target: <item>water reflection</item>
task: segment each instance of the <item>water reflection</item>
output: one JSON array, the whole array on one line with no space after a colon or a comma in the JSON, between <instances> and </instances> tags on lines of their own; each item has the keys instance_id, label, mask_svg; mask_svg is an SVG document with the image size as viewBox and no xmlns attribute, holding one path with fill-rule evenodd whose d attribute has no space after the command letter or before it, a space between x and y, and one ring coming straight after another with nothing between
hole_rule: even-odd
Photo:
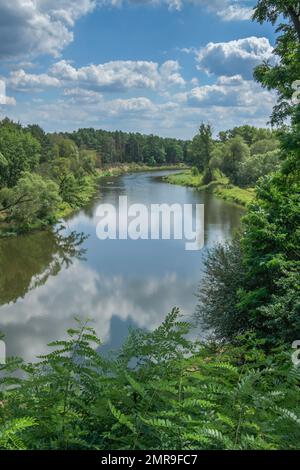
<instances>
[{"instance_id":1,"label":"water reflection","mask_svg":"<svg viewBox=\"0 0 300 470\"><path fill-rule=\"evenodd\" d=\"M64 266L67 268L73 263L74 259L82 259L86 251L81 247L82 243L86 240L87 236L82 233L77 233L74 231L66 235L64 226L53 231L41 232L0 241L0 305L8 304L11 302L15 302L20 298L24 298L28 292L46 283L50 276L56 276Z\"/></svg>"},{"instance_id":2,"label":"water reflection","mask_svg":"<svg viewBox=\"0 0 300 470\"><path fill-rule=\"evenodd\" d=\"M57 233L38 233L16 239L0 241L0 331L5 332L8 355L19 355L31 360L37 355L45 352L46 343L63 336L72 323L74 316L94 318L97 332L107 344L106 348L120 346L129 325L150 329L157 326L172 307L177 306L186 314L192 313L196 303L194 293L201 277L201 270L207 247L217 242L230 238L240 222L241 210L218 199L208 193L200 193L191 189L169 185L156 178L159 174L138 174L108 179L102 183L100 194L89 206L66 221L66 227ZM96 212L99 202L116 203L120 195L127 194L130 203L154 204L159 203L205 203L205 249L198 252L187 252L184 248L185 242L179 240L131 241L99 241L96 236Z\"/></svg>"}]
</instances>

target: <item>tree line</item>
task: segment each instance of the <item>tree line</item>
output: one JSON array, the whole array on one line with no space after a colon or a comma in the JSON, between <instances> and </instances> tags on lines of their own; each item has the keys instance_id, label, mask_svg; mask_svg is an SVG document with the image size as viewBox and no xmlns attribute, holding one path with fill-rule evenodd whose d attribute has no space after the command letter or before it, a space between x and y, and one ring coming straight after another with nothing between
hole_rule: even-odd
<instances>
[{"instance_id":1,"label":"tree line","mask_svg":"<svg viewBox=\"0 0 300 470\"><path fill-rule=\"evenodd\" d=\"M213 139L213 130L210 124L206 124L202 123L197 134L193 139L189 147L190 157L192 163L197 171L202 174L202 181L204 185L218 180L221 175L225 175L233 185L244 187L251 187L255 185L259 178L274 171L280 165L280 138L281 132L278 130L265 129L247 125L236 127L230 130L220 132L217 139Z\"/></svg>"},{"instance_id":2,"label":"tree line","mask_svg":"<svg viewBox=\"0 0 300 470\"><path fill-rule=\"evenodd\" d=\"M63 214L70 209L80 207L87 201L95 189L100 171L110 166L131 163L150 167L183 163L187 157L187 142L171 139L164 139L153 135L129 134L121 132L110 132L92 129L81 129L72 133L46 133L38 124L25 127L6 118L0 122L0 221L8 226L16 226L19 231L27 231L33 228L42 228L54 222L59 214Z\"/></svg>"},{"instance_id":3,"label":"tree line","mask_svg":"<svg viewBox=\"0 0 300 470\"><path fill-rule=\"evenodd\" d=\"M58 215L83 205L95 190L96 180L99 170L122 164L142 165L150 167L181 164L194 165L198 171L202 172L204 182L210 182L221 173L227 175L234 184L245 185L253 185L259 177L274 169L279 163L279 132L247 126L240 127L227 131L221 132L218 139L213 139L211 126L202 124L198 134L190 141L186 141L136 133L112 132L93 129L80 129L71 133L46 133L38 124L25 127L6 118L0 122L0 219L7 225L9 234L10 227L17 227L17 231L27 231L33 228L41 228L54 223Z\"/></svg>"},{"instance_id":4,"label":"tree line","mask_svg":"<svg viewBox=\"0 0 300 470\"><path fill-rule=\"evenodd\" d=\"M79 148L84 148L96 151L100 161L105 165L111 165L123 163L136 163L151 166L180 163L188 161L188 142L181 140L169 138L163 138L153 135L145 135L138 133L127 133L120 131L111 132L89 128L87 129L81 129L64 135L65 137L73 140Z\"/></svg>"}]
</instances>

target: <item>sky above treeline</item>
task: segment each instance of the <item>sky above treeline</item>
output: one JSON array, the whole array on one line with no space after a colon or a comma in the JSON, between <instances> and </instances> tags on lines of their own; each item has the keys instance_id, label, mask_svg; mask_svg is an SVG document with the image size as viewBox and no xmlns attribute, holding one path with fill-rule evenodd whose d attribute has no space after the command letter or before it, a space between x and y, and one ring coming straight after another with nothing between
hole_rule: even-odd
<instances>
[{"instance_id":1,"label":"sky above treeline","mask_svg":"<svg viewBox=\"0 0 300 470\"><path fill-rule=\"evenodd\" d=\"M88 127L135 132L188 139L195 135L200 122L211 122L215 132L244 124L266 127L275 99L274 95L253 81L252 68L264 61L273 61L274 29L270 24L260 25L250 20L256 0L15 0L0 0L0 79L6 83L6 99L0 105L0 118L7 116L24 124L37 123L48 131L69 131L82 127Z\"/></svg>"}]
</instances>

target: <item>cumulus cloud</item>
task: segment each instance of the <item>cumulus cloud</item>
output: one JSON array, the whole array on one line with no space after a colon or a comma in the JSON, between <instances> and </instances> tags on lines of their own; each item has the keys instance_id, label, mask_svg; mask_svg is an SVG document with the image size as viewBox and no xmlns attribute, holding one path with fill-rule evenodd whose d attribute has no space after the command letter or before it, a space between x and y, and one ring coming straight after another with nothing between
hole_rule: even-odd
<instances>
[{"instance_id":1,"label":"cumulus cloud","mask_svg":"<svg viewBox=\"0 0 300 470\"><path fill-rule=\"evenodd\" d=\"M169 60L161 65L155 62L147 61L113 61L98 65L94 64L84 67L78 68L74 67L71 63L65 60L61 60L53 65L47 74L29 74L22 70L12 72L8 81L9 86L13 89L23 91L48 87L69 86L79 89L86 88L95 91L123 92L132 89L138 89L161 90L174 86L182 86L186 83L181 75L179 63L176 61Z\"/></svg>"},{"instance_id":2,"label":"cumulus cloud","mask_svg":"<svg viewBox=\"0 0 300 470\"><path fill-rule=\"evenodd\" d=\"M207 107L238 107L243 108L246 110L252 108L258 109L267 107L271 108L274 103L274 94L262 89L258 84L251 80L244 80L240 74L232 77L221 76L214 85L207 85L200 87L196 87L184 94L178 95L183 103L185 101L188 106L196 108Z\"/></svg>"},{"instance_id":3,"label":"cumulus cloud","mask_svg":"<svg viewBox=\"0 0 300 470\"><path fill-rule=\"evenodd\" d=\"M120 116L120 114L124 113L136 114L141 115L142 113L152 111L153 113L156 109L156 107L151 101L151 100L145 97L138 97L136 98L111 100L109 103L107 101L105 104L110 115L116 115Z\"/></svg>"},{"instance_id":4,"label":"cumulus cloud","mask_svg":"<svg viewBox=\"0 0 300 470\"><path fill-rule=\"evenodd\" d=\"M6 81L0 78L0 105L16 105L16 101L15 98L7 96L6 89Z\"/></svg>"},{"instance_id":5,"label":"cumulus cloud","mask_svg":"<svg viewBox=\"0 0 300 470\"><path fill-rule=\"evenodd\" d=\"M203 48L196 52L196 59L198 63L198 68L210 74L232 76L239 74L246 78L252 78L253 74L253 68L264 61L273 61L273 48L267 38L261 37L261 38L253 36L246 38L227 42L217 43L210 42Z\"/></svg>"},{"instance_id":6,"label":"cumulus cloud","mask_svg":"<svg viewBox=\"0 0 300 470\"><path fill-rule=\"evenodd\" d=\"M89 104L94 104L100 101L103 97L100 93L92 90L88 90L77 87L75 88L65 89L63 93L64 96L70 98L74 103Z\"/></svg>"},{"instance_id":7,"label":"cumulus cloud","mask_svg":"<svg viewBox=\"0 0 300 470\"><path fill-rule=\"evenodd\" d=\"M102 5L112 4L110 5L119 5L127 3L151 4L156 5L160 4L165 5L171 10L180 11L187 5L193 5L201 7L215 14L225 21L234 21L238 20L241 21L248 20L251 18L253 11L253 6L255 2L251 0L138 0L128 0L126 3L126 0L99 0Z\"/></svg>"},{"instance_id":8,"label":"cumulus cloud","mask_svg":"<svg viewBox=\"0 0 300 470\"><path fill-rule=\"evenodd\" d=\"M46 73L40 74L29 74L22 69L17 71L12 72L8 80L8 85L13 89L19 91L37 91L42 90L49 87L60 87L60 82L57 78L50 76Z\"/></svg>"},{"instance_id":9,"label":"cumulus cloud","mask_svg":"<svg viewBox=\"0 0 300 470\"><path fill-rule=\"evenodd\" d=\"M116 7L122 4L129 6L137 3L136 0L18 0L12 1L0 0L0 59L14 59L26 56L36 56L44 54L48 54L56 57L60 55L64 48L70 44L74 38L73 28L78 19L91 12L98 6L103 8L107 6ZM248 0L141 0L139 4L148 3L156 5L163 4L168 6L170 10L181 10L187 4L192 4L202 7L227 21L249 19L251 11Z\"/></svg>"},{"instance_id":10,"label":"cumulus cloud","mask_svg":"<svg viewBox=\"0 0 300 470\"><path fill-rule=\"evenodd\" d=\"M225 21L242 21L249 20L252 18L253 12L253 8L245 7L241 5L237 4L231 4L233 5L228 5L223 9L222 9L216 14L220 17Z\"/></svg>"},{"instance_id":11,"label":"cumulus cloud","mask_svg":"<svg viewBox=\"0 0 300 470\"><path fill-rule=\"evenodd\" d=\"M77 82L90 87L108 91L123 91L135 88L147 88L153 90L170 85L184 85L185 81L181 76L179 72L180 67L177 61L168 61L160 66L158 63L149 61L112 61L102 64L94 64L76 69L72 64L64 60L55 63L49 72L57 78L66 82Z\"/></svg>"},{"instance_id":12,"label":"cumulus cloud","mask_svg":"<svg viewBox=\"0 0 300 470\"><path fill-rule=\"evenodd\" d=\"M94 0L76 0L76 2L69 0L16 0L12 1L0 0L0 59L7 59L16 58L24 56L37 56L41 54L49 54L57 57L65 47L72 42L73 38L72 28L77 20L82 16L90 12L94 9L96 4Z\"/></svg>"}]
</instances>

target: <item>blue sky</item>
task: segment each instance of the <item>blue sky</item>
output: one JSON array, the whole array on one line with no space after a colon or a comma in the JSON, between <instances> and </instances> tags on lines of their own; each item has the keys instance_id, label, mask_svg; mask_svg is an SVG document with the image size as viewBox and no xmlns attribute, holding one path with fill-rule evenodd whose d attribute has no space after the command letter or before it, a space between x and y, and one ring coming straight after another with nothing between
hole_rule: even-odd
<instances>
[{"instance_id":1,"label":"blue sky","mask_svg":"<svg viewBox=\"0 0 300 470\"><path fill-rule=\"evenodd\" d=\"M216 131L245 123L265 126L275 100L274 95L263 89L252 80L252 68L264 60L273 60L272 51L275 39L272 26L253 23L250 18L255 1L248 0L106 0L48 0L0 0L0 77L6 84L6 101L0 105L0 117L6 115L25 124L36 122L49 131L72 130L81 127L92 127L114 130L135 131L191 139L202 121L210 122Z\"/></svg>"}]
</instances>

